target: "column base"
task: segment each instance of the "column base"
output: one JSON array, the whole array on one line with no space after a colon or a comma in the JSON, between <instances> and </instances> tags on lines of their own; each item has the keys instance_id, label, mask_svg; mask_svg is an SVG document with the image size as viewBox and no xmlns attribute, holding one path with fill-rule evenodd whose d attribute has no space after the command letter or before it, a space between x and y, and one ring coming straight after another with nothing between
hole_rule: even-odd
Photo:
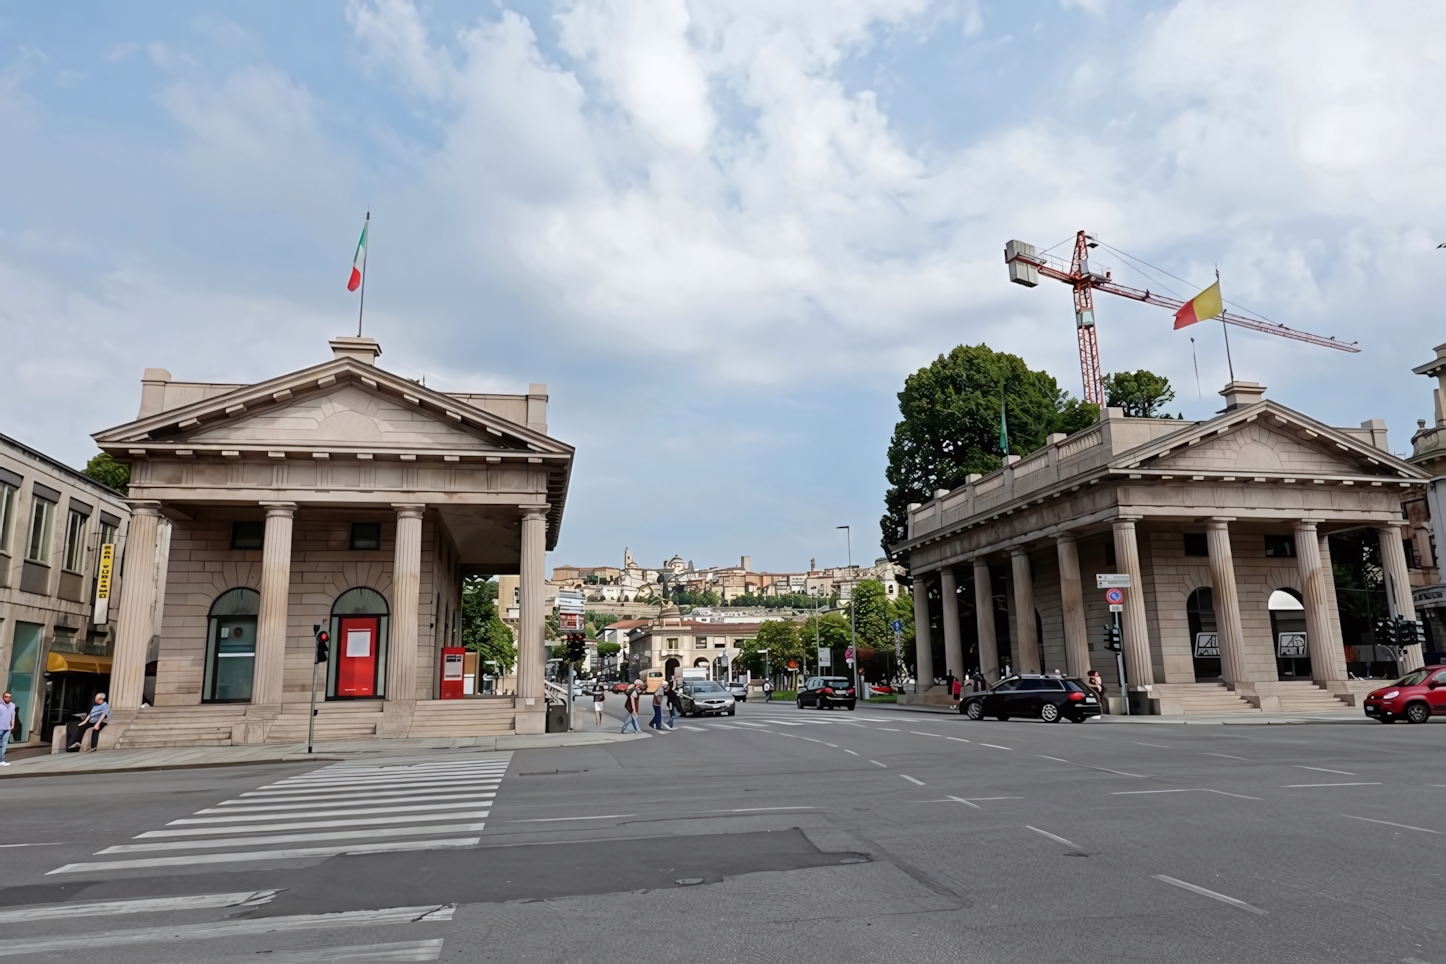
<instances>
[{"instance_id":1,"label":"column base","mask_svg":"<svg viewBox=\"0 0 1446 964\"><path fill-rule=\"evenodd\" d=\"M534 699L531 705L527 705L527 700L520 697L516 701L514 732L518 735L537 735L546 733L546 701L540 697Z\"/></svg>"},{"instance_id":2,"label":"column base","mask_svg":"<svg viewBox=\"0 0 1446 964\"><path fill-rule=\"evenodd\" d=\"M413 700L386 700L383 705L383 719L377 725L376 736L380 739L399 739L406 738L410 732L417 702Z\"/></svg>"}]
</instances>

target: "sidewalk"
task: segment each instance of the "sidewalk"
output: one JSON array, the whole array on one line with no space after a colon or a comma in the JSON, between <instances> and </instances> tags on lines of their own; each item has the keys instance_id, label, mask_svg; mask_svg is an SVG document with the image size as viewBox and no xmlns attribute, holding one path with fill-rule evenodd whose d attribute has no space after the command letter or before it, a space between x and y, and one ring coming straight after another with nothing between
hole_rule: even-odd
<instances>
[{"instance_id":1,"label":"sidewalk","mask_svg":"<svg viewBox=\"0 0 1446 964\"><path fill-rule=\"evenodd\" d=\"M11 761L11 766L0 771L0 780L27 777L301 762L334 762L379 755L404 756L422 752L456 750L478 752L507 751L609 743L648 738L647 734L622 735L589 727L587 731L518 736L474 737L316 742L313 754L307 755L305 743L105 750L95 752L33 756Z\"/></svg>"},{"instance_id":2,"label":"sidewalk","mask_svg":"<svg viewBox=\"0 0 1446 964\"><path fill-rule=\"evenodd\" d=\"M1365 716L1360 709L1343 706L1341 710L1333 710L1315 713L1258 713L1244 712L1236 714L1169 716L1129 716L1109 714L1090 721L1088 725L1166 725L1199 724L1248 725L1277 724L1379 724ZM957 716L957 710L948 707L869 703L859 705L859 710L882 710L892 712L931 714ZM1446 722L1446 715L1432 720Z\"/></svg>"}]
</instances>

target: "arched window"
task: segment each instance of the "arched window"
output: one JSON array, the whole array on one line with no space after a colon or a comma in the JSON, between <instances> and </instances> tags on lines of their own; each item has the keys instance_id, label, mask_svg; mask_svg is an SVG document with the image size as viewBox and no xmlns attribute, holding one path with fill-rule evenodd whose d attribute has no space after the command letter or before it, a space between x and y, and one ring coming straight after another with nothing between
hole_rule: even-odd
<instances>
[{"instance_id":1,"label":"arched window","mask_svg":"<svg viewBox=\"0 0 1446 964\"><path fill-rule=\"evenodd\" d=\"M213 603L209 613L206 657L203 676L203 702L250 702L253 684L259 592L249 588L235 588L222 593Z\"/></svg>"},{"instance_id":2,"label":"arched window","mask_svg":"<svg viewBox=\"0 0 1446 964\"><path fill-rule=\"evenodd\" d=\"M1312 675L1311 664L1308 652L1304 607L1299 594L1294 589L1277 589L1271 593L1267 605L1270 615L1277 660L1278 676L1279 680L1293 680L1310 679Z\"/></svg>"},{"instance_id":3,"label":"arched window","mask_svg":"<svg viewBox=\"0 0 1446 964\"><path fill-rule=\"evenodd\" d=\"M1218 679L1222 673L1217 626L1213 604L1213 590L1209 587L1202 587L1191 593L1187 600L1187 618L1193 657L1195 680L1200 681Z\"/></svg>"},{"instance_id":4,"label":"arched window","mask_svg":"<svg viewBox=\"0 0 1446 964\"><path fill-rule=\"evenodd\" d=\"M372 588L358 587L341 593L333 603L330 625L332 643L327 669L327 699L365 699L382 698L385 694L386 658L388 635L389 608L384 597Z\"/></svg>"}]
</instances>

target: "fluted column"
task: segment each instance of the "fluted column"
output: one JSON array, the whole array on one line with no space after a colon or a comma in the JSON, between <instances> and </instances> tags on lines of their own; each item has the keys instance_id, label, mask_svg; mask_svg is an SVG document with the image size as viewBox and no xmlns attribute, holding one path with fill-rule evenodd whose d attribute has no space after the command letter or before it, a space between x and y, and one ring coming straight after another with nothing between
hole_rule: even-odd
<instances>
[{"instance_id":1,"label":"fluted column","mask_svg":"<svg viewBox=\"0 0 1446 964\"><path fill-rule=\"evenodd\" d=\"M1027 551L1022 547L1011 548L1011 561L1013 578L1016 638L1016 649L1019 655L1019 673L1040 673L1042 669L1042 654L1039 647L1038 628L1031 569Z\"/></svg>"},{"instance_id":2,"label":"fluted column","mask_svg":"<svg viewBox=\"0 0 1446 964\"><path fill-rule=\"evenodd\" d=\"M295 503L261 503L266 510L252 693L252 704L278 704L282 701L288 622L293 523L296 507Z\"/></svg>"},{"instance_id":3,"label":"fluted column","mask_svg":"<svg viewBox=\"0 0 1446 964\"><path fill-rule=\"evenodd\" d=\"M1090 668L1088 637L1076 541L1072 535L1062 534L1056 537L1056 544L1059 570L1067 672L1070 677L1083 678Z\"/></svg>"},{"instance_id":4,"label":"fluted column","mask_svg":"<svg viewBox=\"0 0 1446 964\"><path fill-rule=\"evenodd\" d=\"M976 619L981 672L990 684L999 680L999 665L993 603L992 578L987 562L982 559L976 559L973 564Z\"/></svg>"},{"instance_id":5,"label":"fluted column","mask_svg":"<svg viewBox=\"0 0 1446 964\"><path fill-rule=\"evenodd\" d=\"M524 507L521 524L519 641L518 645L517 694L522 705L517 708L521 711L541 711L544 698L544 678L547 657L545 635L545 582L544 578L547 506Z\"/></svg>"},{"instance_id":6,"label":"fluted column","mask_svg":"<svg viewBox=\"0 0 1446 964\"><path fill-rule=\"evenodd\" d=\"M397 517L392 592L392 616L389 633L386 699L393 701L413 701L417 699L417 657L422 528L425 504L393 504Z\"/></svg>"},{"instance_id":7,"label":"fluted column","mask_svg":"<svg viewBox=\"0 0 1446 964\"><path fill-rule=\"evenodd\" d=\"M1399 528L1394 525L1377 527L1382 563L1387 579L1386 589L1390 616L1413 621L1417 619L1410 580L1409 571ZM1405 673L1423 666L1422 646L1413 645L1402 649L1398 670Z\"/></svg>"},{"instance_id":8,"label":"fluted column","mask_svg":"<svg viewBox=\"0 0 1446 964\"><path fill-rule=\"evenodd\" d=\"M1246 660L1243 627L1233 565L1233 557L1228 523L1234 519L1216 516L1207 524L1207 545L1212 581L1213 597L1223 678L1230 682L1245 682L1253 679Z\"/></svg>"},{"instance_id":9,"label":"fluted column","mask_svg":"<svg viewBox=\"0 0 1446 964\"><path fill-rule=\"evenodd\" d=\"M932 654L932 642L930 632L930 618L928 602L928 587L923 574L915 575L913 591L915 620L915 644L916 678L915 693L921 692L932 683L934 676Z\"/></svg>"},{"instance_id":10,"label":"fluted column","mask_svg":"<svg viewBox=\"0 0 1446 964\"><path fill-rule=\"evenodd\" d=\"M1143 581L1141 573L1136 535L1135 518L1123 518L1112 524L1118 570L1130 576L1131 588L1127 591L1123 614L1123 650L1129 687L1153 686L1153 674L1143 593Z\"/></svg>"},{"instance_id":11,"label":"fluted column","mask_svg":"<svg viewBox=\"0 0 1446 964\"><path fill-rule=\"evenodd\" d=\"M150 639L154 632L153 611L156 580L157 544L160 515L158 502L131 503L131 515L124 553L122 588L111 674L109 701L115 709L138 709L143 697L146 657Z\"/></svg>"},{"instance_id":12,"label":"fluted column","mask_svg":"<svg viewBox=\"0 0 1446 964\"><path fill-rule=\"evenodd\" d=\"M1316 520L1300 520L1294 526L1294 539L1302 587L1303 602L1307 627L1307 640L1313 679L1317 682L1344 681L1347 677L1342 644L1331 634L1326 581L1334 576L1322 563Z\"/></svg>"},{"instance_id":13,"label":"fluted column","mask_svg":"<svg viewBox=\"0 0 1446 964\"><path fill-rule=\"evenodd\" d=\"M946 673L951 677L962 680L964 676L960 625L959 620L956 576L952 566L944 566L940 571L942 618L946 666Z\"/></svg>"}]
</instances>

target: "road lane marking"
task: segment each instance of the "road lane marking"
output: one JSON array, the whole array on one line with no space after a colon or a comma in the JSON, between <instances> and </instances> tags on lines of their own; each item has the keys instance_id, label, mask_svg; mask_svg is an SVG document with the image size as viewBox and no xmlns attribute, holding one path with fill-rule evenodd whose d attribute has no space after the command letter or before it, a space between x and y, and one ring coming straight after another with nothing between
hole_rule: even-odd
<instances>
[{"instance_id":1,"label":"road lane marking","mask_svg":"<svg viewBox=\"0 0 1446 964\"><path fill-rule=\"evenodd\" d=\"M267 959L270 964L332 964L343 961L370 962L420 962L439 960L444 943L442 939L390 943L316 948L268 953Z\"/></svg>"},{"instance_id":2,"label":"road lane marking","mask_svg":"<svg viewBox=\"0 0 1446 964\"><path fill-rule=\"evenodd\" d=\"M513 823L556 822L587 820L613 819L636 816L636 814L615 814L613 815L599 815L572 817L554 818L535 818L512 820L507 822Z\"/></svg>"},{"instance_id":3,"label":"road lane marking","mask_svg":"<svg viewBox=\"0 0 1446 964\"><path fill-rule=\"evenodd\" d=\"M72 863L48 872L47 875L129 869L297 859L355 854L464 848L476 846L481 837L458 838L369 844L365 843L268 851L255 851L148 858L103 862ZM10 953L7 948L0 953Z\"/></svg>"},{"instance_id":4,"label":"road lane marking","mask_svg":"<svg viewBox=\"0 0 1446 964\"><path fill-rule=\"evenodd\" d=\"M1267 912L1235 898L1165 875L1151 875L1156 879L1176 887L1218 900L1227 904L1246 911L1260 915L1267 915Z\"/></svg>"},{"instance_id":5,"label":"road lane marking","mask_svg":"<svg viewBox=\"0 0 1446 964\"><path fill-rule=\"evenodd\" d=\"M1378 786L1383 784L1379 782L1348 782L1346 783L1314 784L1294 785L1285 785L1280 788L1313 788L1326 787L1349 786Z\"/></svg>"},{"instance_id":6,"label":"road lane marking","mask_svg":"<svg viewBox=\"0 0 1446 964\"><path fill-rule=\"evenodd\" d=\"M1440 835L1442 831L1435 830L1381 820L1350 815L1341 814L1348 818L1406 829Z\"/></svg>"},{"instance_id":7,"label":"road lane marking","mask_svg":"<svg viewBox=\"0 0 1446 964\"><path fill-rule=\"evenodd\" d=\"M878 761L872 759L868 761L873 764L882 768L887 768L886 765Z\"/></svg>"},{"instance_id":8,"label":"road lane marking","mask_svg":"<svg viewBox=\"0 0 1446 964\"><path fill-rule=\"evenodd\" d=\"M424 921L450 921L455 911L455 905L431 905L323 914L239 919L207 923L117 930L50 937L34 940L10 941L0 945L0 956L33 955L91 948L110 948L122 945L220 939L291 931L345 929L353 926L400 924Z\"/></svg>"},{"instance_id":9,"label":"road lane marking","mask_svg":"<svg viewBox=\"0 0 1446 964\"><path fill-rule=\"evenodd\" d=\"M437 825L400 828L371 828L346 831L333 831L304 834L288 834L245 838L246 845L335 840L362 837L383 837L416 836L437 833L453 833L480 832L485 828L483 823ZM114 854L225 847L235 846L239 841L232 837L154 843L118 845L96 852L96 856Z\"/></svg>"},{"instance_id":10,"label":"road lane marking","mask_svg":"<svg viewBox=\"0 0 1446 964\"><path fill-rule=\"evenodd\" d=\"M1208 752L1203 754L1240 761L1251 762L1248 758L1244 758L1227 754Z\"/></svg>"},{"instance_id":11,"label":"road lane marking","mask_svg":"<svg viewBox=\"0 0 1446 964\"><path fill-rule=\"evenodd\" d=\"M1133 795L1192 792L1207 792L1252 800L1261 800L1262 798L1237 794L1206 788L1184 788L1180 789L1151 790L1141 791L1113 791L1111 795Z\"/></svg>"},{"instance_id":12,"label":"road lane marking","mask_svg":"<svg viewBox=\"0 0 1446 964\"><path fill-rule=\"evenodd\" d=\"M757 727L762 728L766 726L766 724L755 723L739 721L736 725L740 726L753 727ZM722 723L717 725L723 725Z\"/></svg>"},{"instance_id":13,"label":"road lane marking","mask_svg":"<svg viewBox=\"0 0 1446 964\"><path fill-rule=\"evenodd\" d=\"M777 806L775 807L757 807L714 810L700 811L706 813L741 813L771 811L783 811L806 810L816 809L812 806Z\"/></svg>"},{"instance_id":14,"label":"road lane marking","mask_svg":"<svg viewBox=\"0 0 1446 964\"><path fill-rule=\"evenodd\" d=\"M1298 768L1322 772L1332 773L1342 775L1356 775L1355 773L1325 768L1315 767L1300 765L1294 765Z\"/></svg>"},{"instance_id":15,"label":"road lane marking","mask_svg":"<svg viewBox=\"0 0 1446 964\"><path fill-rule=\"evenodd\" d=\"M1134 774L1102 767L1098 767L1081 764L1076 764L1071 761L1044 755L1037 755L1042 758L1071 765L1130 777L1141 778L1145 778L1144 775Z\"/></svg>"},{"instance_id":16,"label":"road lane marking","mask_svg":"<svg viewBox=\"0 0 1446 964\"><path fill-rule=\"evenodd\" d=\"M823 745L825 745L832 748L839 748L837 744L830 743L826 743Z\"/></svg>"},{"instance_id":17,"label":"road lane marking","mask_svg":"<svg viewBox=\"0 0 1446 964\"><path fill-rule=\"evenodd\" d=\"M913 735L921 735L931 737L939 737L940 734L931 733L919 731L908 731Z\"/></svg>"},{"instance_id":18,"label":"road lane marking","mask_svg":"<svg viewBox=\"0 0 1446 964\"><path fill-rule=\"evenodd\" d=\"M1012 748L991 744L981 742L977 745L1000 749L1003 750L1012 750Z\"/></svg>"},{"instance_id":19,"label":"road lane marking","mask_svg":"<svg viewBox=\"0 0 1446 964\"><path fill-rule=\"evenodd\" d=\"M359 816L363 815L401 813L413 811L434 811L448 809L459 809L478 806L486 798L495 797L495 794L479 794L477 799L470 802L435 804L424 804L395 807L332 810L303 813L269 814L273 817L302 818L336 816ZM247 813L234 816L211 816L179 819L169 822L166 826L173 826L193 824L251 821L266 818L266 814Z\"/></svg>"},{"instance_id":20,"label":"road lane marking","mask_svg":"<svg viewBox=\"0 0 1446 964\"><path fill-rule=\"evenodd\" d=\"M264 804L257 801L244 801L244 803L254 803L258 805L222 805L197 811L197 815L245 813L272 814L279 817L289 816L285 811L304 810L327 806L354 805L358 802L355 794L349 794L342 798L328 798L324 801L273 803ZM496 796L495 792L472 792L436 795L409 796L395 799L382 799L368 802L388 803L399 802L472 801L489 800Z\"/></svg>"},{"instance_id":21,"label":"road lane marking","mask_svg":"<svg viewBox=\"0 0 1446 964\"><path fill-rule=\"evenodd\" d=\"M1062 837L1032 826L1026 825L1026 828L1045 836L1055 841L1076 849L1077 850L1083 850L1080 846Z\"/></svg>"},{"instance_id":22,"label":"road lane marking","mask_svg":"<svg viewBox=\"0 0 1446 964\"><path fill-rule=\"evenodd\" d=\"M946 739L959 742L972 743L972 741L966 739L954 737L951 736L946 738Z\"/></svg>"},{"instance_id":23,"label":"road lane marking","mask_svg":"<svg viewBox=\"0 0 1446 964\"><path fill-rule=\"evenodd\" d=\"M712 728L737 729L740 727L726 724L715 724L704 724L707 726ZM772 732L770 731L765 731L766 732Z\"/></svg>"},{"instance_id":24,"label":"road lane marking","mask_svg":"<svg viewBox=\"0 0 1446 964\"><path fill-rule=\"evenodd\" d=\"M69 903L33 905L0 911L0 924L47 920L83 916L108 916L133 913L144 913L259 905L270 901L281 890L273 889L260 891L150 898L86 901Z\"/></svg>"},{"instance_id":25,"label":"road lane marking","mask_svg":"<svg viewBox=\"0 0 1446 964\"><path fill-rule=\"evenodd\" d=\"M914 784L921 786L926 786L924 782L906 774L899 774L902 778L909 781Z\"/></svg>"},{"instance_id":26,"label":"road lane marking","mask_svg":"<svg viewBox=\"0 0 1446 964\"><path fill-rule=\"evenodd\" d=\"M680 724L681 728L698 732L706 732L703 728L686 724Z\"/></svg>"},{"instance_id":27,"label":"road lane marking","mask_svg":"<svg viewBox=\"0 0 1446 964\"><path fill-rule=\"evenodd\" d=\"M859 755L856 751L845 749L845 751L844 752L857 756Z\"/></svg>"},{"instance_id":28,"label":"road lane marking","mask_svg":"<svg viewBox=\"0 0 1446 964\"><path fill-rule=\"evenodd\" d=\"M276 803L342 799L355 799L358 790L350 788L344 790L323 793L319 791L290 791L242 794L237 798L223 801L221 805ZM454 786L427 789L422 792L457 792L469 789L496 789L501 781L493 779ZM412 789L390 789L374 791L366 790L367 799L378 799L410 796L416 791Z\"/></svg>"},{"instance_id":29,"label":"road lane marking","mask_svg":"<svg viewBox=\"0 0 1446 964\"><path fill-rule=\"evenodd\" d=\"M1172 748L1167 745L1163 745L1143 742L1133 741L1138 745L1153 747L1158 748Z\"/></svg>"},{"instance_id":30,"label":"road lane marking","mask_svg":"<svg viewBox=\"0 0 1446 964\"><path fill-rule=\"evenodd\" d=\"M957 802L962 803L975 809L983 810L984 809L977 804L966 799L955 796L949 796L947 799Z\"/></svg>"},{"instance_id":31,"label":"road lane marking","mask_svg":"<svg viewBox=\"0 0 1446 964\"><path fill-rule=\"evenodd\" d=\"M900 732L900 730L896 728L882 727L875 727L875 729L883 731L896 732Z\"/></svg>"},{"instance_id":32,"label":"road lane marking","mask_svg":"<svg viewBox=\"0 0 1446 964\"><path fill-rule=\"evenodd\" d=\"M369 818L293 823L274 823L243 826L228 826L222 829L228 834L237 834L357 826L375 826L379 821ZM389 818L385 823L418 823L460 819L485 818L491 811L485 809L472 811L400 816ZM215 827L149 831L138 835L134 839L165 837L213 835L221 830Z\"/></svg>"}]
</instances>

